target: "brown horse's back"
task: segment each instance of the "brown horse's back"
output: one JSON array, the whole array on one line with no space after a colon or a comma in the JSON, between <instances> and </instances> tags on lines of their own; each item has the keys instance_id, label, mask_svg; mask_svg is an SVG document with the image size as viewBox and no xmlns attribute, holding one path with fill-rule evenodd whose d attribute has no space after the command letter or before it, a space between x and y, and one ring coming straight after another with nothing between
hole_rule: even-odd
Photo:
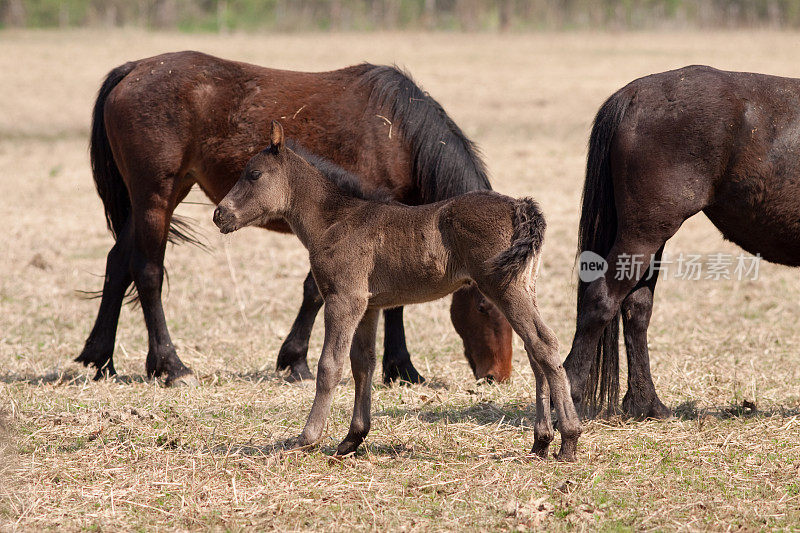
<instances>
[{"instance_id":1,"label":"brown horse's back","mask_svg":"<svg viewBox=\"0 0 800 533\"><path fill-rule=\"evenodd\" d=\"M270 120L281 118L288 133L310 150L326 154L337 164L363 177L369 186L383 186L404 197L396 188L408 185L392 182L392 177L411 173L399 135L388 136L389 126L378 116L366 121L342 121L342 109L362 111L368 107L369 88L358 82L363 66L355 66L335 71L319 73L292 72L225 60L197 52L177 52L140 60L132 72L119 83L110 96L105 109L110 141L118 164L130 163L121 172L127 179L135 179L135 170L155 155L164 172L173 173L189 182L197 182L214 202L218 202L232 186L248 158L264 146ZM140 131L158 132L157 136L139 136Z\"/></svg>"}]
</instances>

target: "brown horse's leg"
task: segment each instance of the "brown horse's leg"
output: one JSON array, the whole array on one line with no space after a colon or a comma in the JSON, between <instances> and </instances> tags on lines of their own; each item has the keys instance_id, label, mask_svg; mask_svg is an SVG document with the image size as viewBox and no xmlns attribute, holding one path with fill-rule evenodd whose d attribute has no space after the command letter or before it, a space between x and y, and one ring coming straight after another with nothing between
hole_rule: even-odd
<instances>
[{"instance_id":1,"label":"brown horse's leg","mask_svg":"<svg viewBox=\"0 0 800 533\"><path fill-rule=\"evenodd\" d=\"M656 392L650 371L649 352L647 342L647 331L652 313L654 292L659 272L656 270L644 278L637 287L622 301L622 316L625 342L628 364L628 389L622 401L623 410L630 416L637 418L668 418L672 412L661 402ZM656 255L656 260L660 261L663 251L663 245Z\"/></svg>"},{"instance_id":2,"label":"brown horse's leg","mask_svg":"<svg viewBox=\"0 0 800 533\"><path fill-rule=\"evenodd\" d=\"M384 340L383 373L383 381L387 384L397 380L408 383L422 383L426 380L418 372L413 365L407 348L403 320L403 307L384 310L385 333Z\"/></svg>"},{"instance_id":3,"label":"brown horse's leg","mask_svg":"<svg viewBox=\"0 0 800 533\"><path fill-rule=\"evenodd\" d=\"M353 297L349 298L334 294L326 299L325 312L325 339L317 371L315 398L305 427L298 440L300 447L316 444L320 439L330 412L334 390L341 378L344 360L349 353L355 331L366 310L367 302L366 298Z\"/></svg>"},{"instance_id":4,"label":"brown horse's leg","mask_svg":"<svg viewBox=\"0 0 800 533\"><path fill-rule=\"evenodd\" d=\"M130 260L133 238L132 227L130 219L118 236L115 244L108 253L107 258L105 276L100 307L94 326L81 353L75 360L86 365L91 365L98 369L94 380L116 374L113 362L113 355L116 334L120 311L126 291L132 282L130 271Z\"/></svg>"},{"instance_id":5,"label":"brown horse's leg","mask_svg":"<svg viewBox=\"0 0 800 533\"><path fill-rule=\"evenodd\" d=\"M371 422L371 392L372 380L376 362L375 347L376 334L379 311L370 309L366 312L355 333L350 352L351 366L355 382L355 395L353 415L347 436L339 445L337 449L337 455L346 455L354 452L363 441L369 431Z\"/></svg>"},{"instance_id":6,"label":"brown horse's leg","mask_svg":"<svg viewBox=\"0 0 800 533\"><path fill-rule=\"evenodd\" d=\"M192 372L179 359L169 334L161 301L161 296L164 273L163 263L172 212L182 194L172 195L158 191L152 194L142 194L137 197L145 199L137 201L135 195L132 204L134 236L134 243L131 258L131 273L137 289L148 332L148 352L146 362L146 370L148 377L157 377L164 376L168 386L180 383L194 383ZM155 183L166 183L170 180L166 179Z\"/></svg>"},{"instance_id":7,"label":"brown horse's leg","mask_svg":"<svg viewBox=\"0 0 800 533\"><path fill-rule=\"evenodd\" d=\"M510 283L501 294L494 298L492 290L485 291L485 285L480 287L483 292L493 298L510 323L512 327L522 339L532 368L537 378L537 404L536 425L542 428L531 453L540 453L552 425L546 420L548 405L544 403L545 391L538 386L540 372L546 380L558 417L562 443L557 459L568 461L576 461L577 442L581 432L581 425L570 394L570 386L558 353L558 341L554 333L541 318L535 303L535 297L529 289L522 287L523 280L519 279Z\"/></svg>"},{"instance_id":8,"label":"brown horse's leg","mask_svg":"<svg viewBox=\"0 0 800 533\"><path fill-rule=\"evenodd\" d=\"M308 346L315 319L324 302L318 290L313 275L310 271L303 284L303 300L298 314L286 339L280 348L276 364L276 371L290 370L288 381L297 381L314 378L308 366L307 359Z\"/></svg>"}]
</instances>

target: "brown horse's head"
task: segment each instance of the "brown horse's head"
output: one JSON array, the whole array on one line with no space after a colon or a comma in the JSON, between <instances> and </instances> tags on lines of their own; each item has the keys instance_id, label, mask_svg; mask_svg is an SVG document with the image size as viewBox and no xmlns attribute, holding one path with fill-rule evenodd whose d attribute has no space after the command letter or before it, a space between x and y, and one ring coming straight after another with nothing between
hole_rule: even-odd
<instances>
[{"instance_id":1,"label":"brown horse's head","mask_svg":"<svg viewBox=\"0 0 800 533\"><path fill-rule=\"evenodd\" d=\"M218 205L212 218L222 233L229 233L246 226L264 224L282 218L288 208L289 190L286 168L288 152L285 146L283 128L278 122L272 121L270 137L271 144L248 161L238 181Z\"/></svg>"},{"instance_id":2,"label":"brown horse's head","mask_svg":"<svg viewBox=\"0 0 800 533\"><path fill-rule=\"evenodd\" d=\"M476 378L503 382L510 377L512 368L512 328L498 308L481 293L473 283L453 293L451 308L451 321L464 343L465 355Z\"/></svg>"}]
</instances>

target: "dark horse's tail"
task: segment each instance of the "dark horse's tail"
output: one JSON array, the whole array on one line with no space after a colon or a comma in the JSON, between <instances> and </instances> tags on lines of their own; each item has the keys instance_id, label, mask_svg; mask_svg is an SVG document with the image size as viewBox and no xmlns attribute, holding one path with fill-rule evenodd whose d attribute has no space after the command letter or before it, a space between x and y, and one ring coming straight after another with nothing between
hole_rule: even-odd
<instances>
[{"instance_id":1,"label":"dark horse's tail","mask_svg":"<svg viewBox=\"0 0 800 533\"><path fill-rule=\"evenodd\" d=\"M383 114L375 116L376 120L388 120L395 131L400 133L410 147L412 156L412 171L419 194L418 203L429 203L446 199L475 190L490 190L491 186L487 177L486 168L474 143L467 138L438 102L420 88L408 73L394 66L378 66L365 63L359 66L361 81L370 90L370 102L379 110L385 110Z\"/></svg>"},{"instance_id":2,"label":"dark horse's tail","mask_svg":"<svg viewBox=\"0 0 800 533\"><path fill-rule=\"evenodd\" d=\"M110 71L100 88L93 110L90 144L90 157L93 176L98 194L103 202L108 227L114 238L118 238L131 213L131 204L129 194L113 155L106 131L104 111L106 102L111 92L136 66L138 62L128 62ZM202 246L202 245L186 220L173 215L170 230L170 242L183 241Z\"/></svg>"},{"instance_id":3,"label":"dark horse's tail","mask_svg":"<svg viewBox=\"0 0 800 533\"><path fill-rule=\"evenodd\" d=\"M498 274L502 282L506 283L517 277L533 258L537 257L541 250L546 229L546 221L537 202L531 198L514 199L513 229L511 246L490 260L489 265L492 271Z\"/></svg>"},{"instance_id":4,"label":"dark horse's tail","mask_svg":"<svg viewBox=\"0 0 800 533\"><path fill-rule=\"evenodd\" d=\"M617 230L617 214L614 196L613 179L609 160L611 143L631 100L629 93L621 91L611 96L602 106L596 115L590 137L585 182L582 197L582 208L579 226L579 254L585 251L592 251L603 257L607 256L615 242ZM584 394L584 403L592 417L602 410L606 403L609 409L616 408L619 395L619 312L602 333ZM577 292L577 308L580 313L588 284L579 280Z\"/></svg>"}]
</instances>

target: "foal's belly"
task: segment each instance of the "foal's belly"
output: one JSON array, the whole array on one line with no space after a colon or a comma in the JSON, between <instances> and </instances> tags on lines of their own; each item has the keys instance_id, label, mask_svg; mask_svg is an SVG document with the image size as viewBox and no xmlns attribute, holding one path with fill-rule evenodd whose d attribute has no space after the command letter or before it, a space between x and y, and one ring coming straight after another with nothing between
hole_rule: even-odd
<instances>
[{"instance_id":1,"label":"foal's belly","mask_svg":"<svg viewBox=\"0 0 800 533\"><path fill-rule=\"evenodd\" d=\"M370 295L368 305L373 308L389 308L432 301L447 296L462 286L468 280L441 280L435 283L430 283L431 280L419 280L418 282L385 284L379 283L370 283Z\"/></svg>"}]
</instances>

